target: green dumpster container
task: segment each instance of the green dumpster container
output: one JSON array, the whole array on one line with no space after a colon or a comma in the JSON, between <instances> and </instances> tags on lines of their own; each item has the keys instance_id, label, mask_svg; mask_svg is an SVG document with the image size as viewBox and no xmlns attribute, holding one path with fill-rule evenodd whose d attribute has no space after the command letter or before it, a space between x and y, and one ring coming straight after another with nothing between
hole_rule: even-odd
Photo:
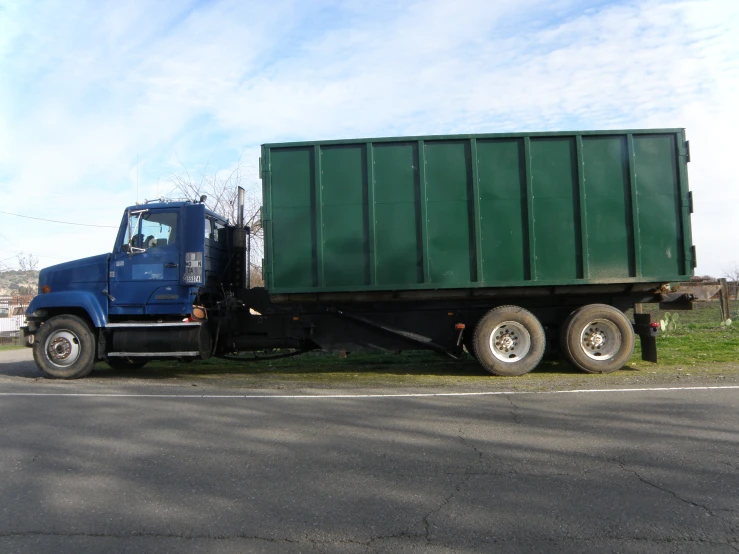
<instances>
[{"instance_id":1,"label":"green dumpster container","mask_svg":"<svg viewBox=\"0 0 739 554\"><path fill-rule=\"evenodd\" d=\"M689 279L696 264L690 222L692 203L687 174L688 146L683 129L649 129L379 138L272 144L262 145L261 170L264 204L262 216L265 230L264 284L271 294L294 293L536 286L679 281Z\"/></svg>"}]
</instances>

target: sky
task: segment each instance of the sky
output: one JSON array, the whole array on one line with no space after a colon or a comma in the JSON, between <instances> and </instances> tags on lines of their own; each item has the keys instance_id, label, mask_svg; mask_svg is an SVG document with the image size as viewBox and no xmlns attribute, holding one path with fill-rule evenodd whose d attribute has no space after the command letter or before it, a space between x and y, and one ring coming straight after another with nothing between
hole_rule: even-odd
<instances>
[{"instance_id":1,"label":"sky","mask_svg":"<svg viewBox=\"0 0 739 554\"><path fill-rule=\"evenodd\" d=\"M739 177L735 155L739 118L739 7L737 0L639 1L523 0L407 0L133 1L0 1L0 269L15 269L19 253L39 258L38 268L111 250L124 207L140 200L173 195L176 177L226 176L238 166L241 182L258 203L258 145L269 142L411 135L650 128L685 128L691 145L690 186L694 196L693 241L697 248L697 274L719 276L739 259Z\"/></svg>"}]
</instances>

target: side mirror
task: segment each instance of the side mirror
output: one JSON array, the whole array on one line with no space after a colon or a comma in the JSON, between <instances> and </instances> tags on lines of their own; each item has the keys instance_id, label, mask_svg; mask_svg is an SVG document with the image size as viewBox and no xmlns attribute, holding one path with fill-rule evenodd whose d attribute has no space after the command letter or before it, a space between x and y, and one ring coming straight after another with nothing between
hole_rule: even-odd
<instances>
[{"instance_id":1,"label":"side mirror","mask_svg":"<svg viewBox=\"0 0 739 554\"><path fill-rule=\"evenodd\" d=\"M131 254L146 252L146 249L137 247L130 244L124 244L121 248L122 251Z\"/></svg>"}]
</instances>

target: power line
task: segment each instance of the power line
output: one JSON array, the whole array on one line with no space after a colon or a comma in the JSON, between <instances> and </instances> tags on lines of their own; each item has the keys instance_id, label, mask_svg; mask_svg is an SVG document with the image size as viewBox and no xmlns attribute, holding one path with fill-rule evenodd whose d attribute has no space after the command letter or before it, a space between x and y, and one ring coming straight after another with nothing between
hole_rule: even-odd
<instances>
[{"instance_id":1,"label":"power line","mask_svg":"<svg viewBox=\"0 0 739 554\"><path fill-rule=\"evenodd\" d=\"M107 228L119 228L116 226L87 224L62 221L47 219L36 217L23 215L2 211L0 211L0 214L9 215L24 218L43 221L69 225L84 226L88 227Z\"/></svg>"},{"instance_id":2,"label":"power line","mask_svg":"<svg viewBox=\"0 0 739 554\"><path fill-rule=\"evenodd\" d=\"M62 257L58 256L42 254L38 254L33 252L29 252L27 253L40 258L47 258L67 260L74 259L70 256L66 256ZM0 249L0 252L11 253L15 253L14 259L18 255L26 254L26 252L24 251L6 250ZM6 258L9 259L11 258Z\"/></svg>"}]
</instances>

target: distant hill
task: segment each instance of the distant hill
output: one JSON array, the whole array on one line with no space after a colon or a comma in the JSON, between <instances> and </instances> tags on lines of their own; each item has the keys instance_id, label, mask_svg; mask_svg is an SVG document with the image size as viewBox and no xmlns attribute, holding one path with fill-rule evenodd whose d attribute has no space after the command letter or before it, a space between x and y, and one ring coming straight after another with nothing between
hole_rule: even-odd
<instances>
[{"instance_id":1,"label":"distant hill","mask_svg":"<svg viewBox=\"0 0 739 554\"><path fill-rule=\"evenodd\" d=\"M35 270L24 271L16 270L0 271L0 296L26 294L36 294L38 282L39 271Z\"/></svg>"}]
</instances>

